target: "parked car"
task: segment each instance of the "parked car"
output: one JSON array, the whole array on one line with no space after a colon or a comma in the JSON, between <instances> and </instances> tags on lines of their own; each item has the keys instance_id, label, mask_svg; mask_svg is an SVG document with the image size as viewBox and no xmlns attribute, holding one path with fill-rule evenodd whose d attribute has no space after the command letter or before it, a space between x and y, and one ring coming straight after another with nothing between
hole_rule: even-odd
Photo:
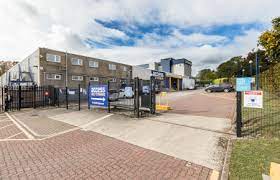
<instances>
[{"instance_id":1,"label":"parked car","mask_svg":"<svg viewBox=\"0 0 280 180\"><path fill-rule=\"evenodd\" d=\"M119 90L119 98L133 98L134 96L134 92L132 87L131 86L127 86Z\"/></svg>"},{"instance_id":2,"label":"parked car","mask_svg":"<svg viewBox=\"0 0 280 180\"><path fill-rule=\"evenodd\" d=\"M234 87L230 84L222 84L220 85L211 85L206 88L205 91L209 93L214 92L226 92L226 93L234 91Z\"/></svg>"},{"instance_id":3,"label":"parked car","mask_svg":"<svg viewBox=\"0 0 280 180\"><path fill-rule=\"evenodd\" d=\"M109 90L109 100L112 101L118 101L119 97L119 94L117 90Z\"/></svg>"}]
</instances>

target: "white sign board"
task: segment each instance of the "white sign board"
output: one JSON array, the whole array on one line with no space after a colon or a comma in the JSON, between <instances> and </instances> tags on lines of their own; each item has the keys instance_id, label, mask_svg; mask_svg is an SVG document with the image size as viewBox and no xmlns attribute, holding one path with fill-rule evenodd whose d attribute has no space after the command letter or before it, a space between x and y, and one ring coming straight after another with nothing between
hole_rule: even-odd
<instances>
[{"instance_id":1,"label":"white sign board","mask_svg":"<svg viewBox=\"0 0 280 180\"><path fill-rule=\"evenodd\" d=\"M132 87L125 87L125 89L124 93L126 97L133 97L133 92Z\"/></svg>"},{"instance_id":2,"label":"white sign board","mask_svg":"<svg viewBox=\"0 0 280 180\"><path fill-rule=\"evenodd\" d=\"M244 94L244 107L251 108L263 108L263 91L245 91Z\"/></svg>"}]
</instances>

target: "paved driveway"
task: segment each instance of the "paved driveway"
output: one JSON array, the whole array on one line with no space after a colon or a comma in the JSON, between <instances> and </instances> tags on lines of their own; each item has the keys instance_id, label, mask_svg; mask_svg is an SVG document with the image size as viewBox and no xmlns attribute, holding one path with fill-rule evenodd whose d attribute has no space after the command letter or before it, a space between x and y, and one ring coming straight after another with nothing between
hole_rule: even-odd
<instances>
[{"instance_id":1,"label":"paved driveway","mask_svg":"<svg viewBox=\"0 0 280 180\"><path fill-rule=\"evenodd\" d=\"M58 130L54 126L63 127L61 132L52 133L53 130L48 134L43 134L46 136L32 139L20 140L8 140L0 141L0 179L103 179L200 179L209 179L212 174L212 169L199 165L158 152L141 147L100 134L90 130L92 125L106 121L111 118L113 118L118 121L118 115L109 115L103 112L87 111L67 111L56 109L17 112L11 113L11 117L28 126L32 132L27 133L31 133L35 132L41 135L42 126L38 128L38 124L32 119L28 122L27 117L38 117L44 122L50 122L52 129ZM62 121L69 121L72 125L67 125ZM74 128L66 130L63 128L69 126ZM77 123L81 128L74 126ZM142 122L137 120L133 122ZM60 125L65 124L65 126Z\"/></svg>"}]
</instances>

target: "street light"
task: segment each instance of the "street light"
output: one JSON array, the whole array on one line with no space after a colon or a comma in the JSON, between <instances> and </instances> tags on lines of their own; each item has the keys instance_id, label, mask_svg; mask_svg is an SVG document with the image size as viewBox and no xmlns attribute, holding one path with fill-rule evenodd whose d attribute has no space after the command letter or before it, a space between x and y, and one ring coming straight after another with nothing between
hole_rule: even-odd
<instances>
[{"instance_id":1,"label":"street light","mask_svg":"<svg viewBox=\"0 0 280 180\"><path fill-rule=\"evenodd\" d=\"M245 69L242 69L242 77L244 77L245 73Z\"/></svg>"},{"instance_id":2,"label":"street light","mask_svg":"<svg viewBox=\"0 0 280 180\"><path fill-rule=\"evenodd\" d=\"M250 67L250 72L252 78L253 75L253 61L251 60L249 61Z\"/></svg>"}]
</instances>

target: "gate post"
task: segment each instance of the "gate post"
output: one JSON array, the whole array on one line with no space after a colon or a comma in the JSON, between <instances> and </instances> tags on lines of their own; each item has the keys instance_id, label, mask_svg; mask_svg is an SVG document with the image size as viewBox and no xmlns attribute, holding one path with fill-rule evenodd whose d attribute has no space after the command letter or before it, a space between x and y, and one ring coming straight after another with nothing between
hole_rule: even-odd
<instances>
[{"instance_id":1,"label":"gate post","mask_svg":"<svg viewBox=\"0 0 280 180\"><path fill-rule=\"evenodd\" d=\"M21 85L19 85L18 88L18 109L20 112L21 108Z\"/></svg>"},{"instance_id":2,"label":"gate post","mask_svg":"<svg viewBox=\"0 0 280 180\"><path fill-rule=\"evenodd\" d=\"M66 108L68 111L68 88L67 86L65 90L66 90L65 94L66 96Z\"/></svg>"},{"instance_id":3,"label":"gate post","mask_svg":"<svg viewBox=\"0 0 280 180\"><path fill-rule=\"evenodd\" d=\"M33 85L33 108L36 109L36 98L37 100L36 95L36 88L37 90L36 85Z\"/></svg>"},{"instance_id":4,"label":"gate post","mask_svg":"<svg viewBox=\"0 0 280 180\"><path fill-rule=\"evenodd\" d=\"M1 111L4 111L4 89L5 88L1 87Z\"/></svg>"},{"instance_id":5,"label":"gate post","mask_svg":"<svg viewBox=\"0 0 280 180\"><path fill-rule=\"evenodd\" d=\"M150 112L151 114L155 114L156 106L156 102L155 87L155 77L153 76L151 76L150 81L150 92L151 90L150 95L150 103L151 107L150 108Z\"/></svg>"},{"instance_id":6,"label":"gate post","mask_svg":"<svg viewBox=\"0 0 280 180\"><path fill-rule=\"evenodd\" d=\"M242 137L242 133L241 129L242 125L242 111L241 113L242 109L242 92L238 91L237 90L236 101L236 133L237 137ZM237 63L238 70L237 68L238 73L237 71L237 77L241 77L241 66L239 60Z\"/></svg>"},{"instance_id":7,"label":"gate post","mask_svg":"<svg viewBox=\"0 0 280 180\"><path fill-rule=\"evenodd\" d=\"M90 110L90 93L89 95L90 91L90 83L89 81L87 91L88 105L88 110Z\"/></svg>"},{"instance_id":8,"label":"gate post","mask_svg":"<svg viewBox=\"0 0 280 180\"><path fill-rule=\"evenodd\" d=\"M81 87L79 83L78 88L78 92L79 90L78 95L78 108L79 112L81 109L81 105L79 104L81 104L81 100L80 91L81 90L80 87Z\"/></svg>"},{"instance_id":9,"label":"gate post","mask_svg":"<svg viewBox=\"0 0 280 180\"><path fill-rule=\"evenodd\" d=\"M7 112L8 112L9 107L8 96L8 88L6 85L4 88L4 93L5 95L4 100L5 104L4 111Z\"/></svg>"},{"instance_id":10,"label":"gate post","mask_svg":"<svg viewBox=\"0 0 280 180\"><path fill-rule=\"evenodd\" d=\"M107 110L108 108L108 113L112 112L111 111L110 100L110 81L109 79L107 83L108 93L107 91L108 95L108 107Z\"/></svg>"},{"instance_id":11,"label":"gate post","mask_svg":"<svg viewBox=\"0 0 280 180\"><path fill-rule=\"evenodd\" d=\"M242 92L237 92L237 106L236 111L237 109L236 116L236 129L237 137L242 137L241 129L242 125L242 111L241 113L242 109Z\"/></svg>"},{"instance_id":12,"label":"gate post","mask_svg":"<svg viewBox=\"0 0 280 180\"><path fill-rule=\"evenodd\" d=\"M136 111L136 115L138 119L140 116L140 103L139 88L139 78L137 77L134 79L135 83L134 81L135 85L135 100L134 107Z\"/></svg>"}]
</instances>

